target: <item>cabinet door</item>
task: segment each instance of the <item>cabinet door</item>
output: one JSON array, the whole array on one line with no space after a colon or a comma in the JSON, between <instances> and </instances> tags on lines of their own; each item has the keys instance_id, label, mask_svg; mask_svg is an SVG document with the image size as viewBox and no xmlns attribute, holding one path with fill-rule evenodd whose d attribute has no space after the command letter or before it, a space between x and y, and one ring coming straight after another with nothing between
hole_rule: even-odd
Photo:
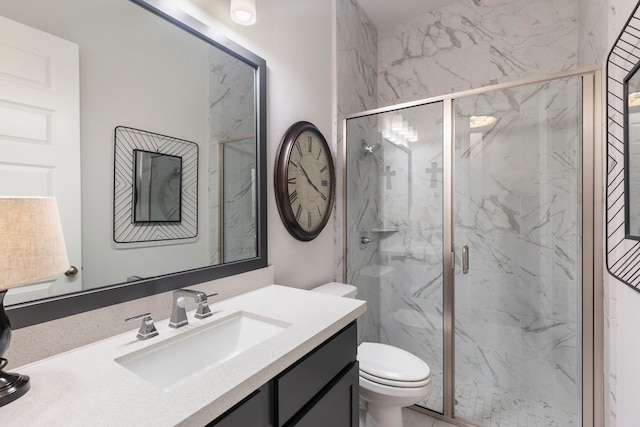
<instances>
[{"instance_id":1,"label":"cabinet door","mask_svg":"<svg viewBox=\"0 0 640 427\"><path fill-rule=\"evenodd\" d=\"M299 419L294 419L286 426L307 427L357 427L359 424L358 420L359 412L358 366L357 362L353 362L345 371L327 386L319 398L313 402L308 411L302 415Z\"/></svg>"},{"instance_id":2,"label":"cabinet door","mask_svg":"<svg viewBox=\"0 0 640 427\"><path fill-rule=\"evenodd\" d=\"M263 386L224 414L206 426L207 427L273 427L272 416L270 392L271 382Z\"/></svg>"},{"instance_id":3,"label":"cabinet door","mask_svg":"<svg viewBox=\"0 0 640 427\"><path fill-rule=\"evenodd\" d=\"M286 425L290 419L306 407L310 401L350 365L350 363L356 360L357 346L357 328L354 322L325 342L274 380L277 412L276 426Z\"/></svg>"}]
</instances>

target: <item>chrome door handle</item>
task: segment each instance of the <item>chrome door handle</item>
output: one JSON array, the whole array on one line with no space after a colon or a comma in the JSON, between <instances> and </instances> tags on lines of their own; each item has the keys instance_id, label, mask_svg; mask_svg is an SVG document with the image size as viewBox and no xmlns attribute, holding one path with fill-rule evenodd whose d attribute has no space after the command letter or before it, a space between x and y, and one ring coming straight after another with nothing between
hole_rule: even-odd
<instances>
[{"instance_id":1,"label":"chrome door handle","mask_svg":"<svg viewBox=\"0 0 640 427\"><path fill-rule=\"evenodd\" d=\"M64 274L69 277L77 275L79 271L77 267L72 265Z\"/></svg>"},{"instance_id":2,"label":"chrome door handle","mask_svg":"<svg viewBox=\"0 0 640 427\"><path fill-rule=\"evenodd\" d=\"M468 274L469 270L469 248L465 243L462 248L462 273L464 274Z\"/></svg>"}]
</instances>

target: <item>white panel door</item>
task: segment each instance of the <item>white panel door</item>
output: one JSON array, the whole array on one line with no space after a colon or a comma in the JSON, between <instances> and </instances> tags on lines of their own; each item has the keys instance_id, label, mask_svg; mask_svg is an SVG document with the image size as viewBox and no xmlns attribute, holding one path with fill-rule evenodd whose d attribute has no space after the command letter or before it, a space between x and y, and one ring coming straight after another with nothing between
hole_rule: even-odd
<instances>
[{"instance_id":1,"label":"white panel door","mask_svg":"<svg viewBox=\"0 0 640 427\"><path fill-rule=\"evenodd\" d=\"M81 265L80 144L79 115L79 58L78 45L0 16L0 196L54 196L58 202L70 264L77 267L79 271L77 275L68 277L63 274L55 280L11 289L4 302L9 304L81 290Z\"/></svg>"}]
</instances>

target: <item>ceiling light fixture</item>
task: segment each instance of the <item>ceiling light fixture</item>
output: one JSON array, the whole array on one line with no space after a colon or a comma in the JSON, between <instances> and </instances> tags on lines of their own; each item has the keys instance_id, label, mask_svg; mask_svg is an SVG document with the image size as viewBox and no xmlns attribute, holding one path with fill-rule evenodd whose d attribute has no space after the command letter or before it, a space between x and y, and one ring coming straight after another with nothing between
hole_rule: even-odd
<instances>
[{"instance_id":1,"label":"ceiling light fixture","mask_svg":"<svg viewBox=\"0 0 640 427\"><path fill-rule=\"evenodd\" d=\"M412 129L412 130L411 134L407 137L407 140L410 142L417 142L418 140L418 133L416 129Z\"/></svg>"},{"instance_id":2,"label":"ceiling light fixture","mask_svg":"<svg viewBox=\"0 0 640 427\"><path fill-rule=\"evenodd\" d=\"M402 130L403 122L404 120L402 115L400 114L395 114L392 118L391 130L397 132Z\"/></svg>"},{"instance_id":3,"label":"ceiling light fixture","mask_svg":"<svg viewBox=\"0 0 640 427\"><path fill-rule=\"evenodd\" d=\"M496 117L492 116L471 116L470 119L470 128L477 128L487 126L492 124L496 122L497 121Z\"/></svg>"},{"instance_id":4,"label":"ceiling light fixture","mask_svg":"<svg viewBox=\"0 0 640 427\"><path fill-rule=\"evenodd\" d=\"M255 0L231 0L230 7L230 16L233 21L238 24L247 26L252 25L256 22L256 5Z\"/></svg>"}]
</instances>

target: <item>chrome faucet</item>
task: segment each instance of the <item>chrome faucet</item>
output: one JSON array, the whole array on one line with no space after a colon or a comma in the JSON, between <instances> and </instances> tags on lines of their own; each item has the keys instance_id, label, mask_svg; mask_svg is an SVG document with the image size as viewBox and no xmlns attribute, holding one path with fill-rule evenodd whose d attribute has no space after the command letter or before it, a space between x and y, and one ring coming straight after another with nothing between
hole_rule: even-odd
<instances>
[{"instance_id":1,"label":"chrome faucet","mask_svg":"<svg viewBox=\"0 0 640 427\"><path fill-rule=\"evenodd\" d=\"M129 323L141 319L142 321L140 328L137 334L137 338L141 340L145 340L154 337L158 335L158 332L155 327L153 320L150 313L145 313L125 319L125 322Z\"/></svg>"},{"instance_id":2,"label":"chrome faucet","mask_svg":"<svg viewBox=\"0 0 640 427\"><path fill-rule=\"evenodd\" d=\"M188 297L193 298L196 303L198 303L198 308L195 315L196 318L201 319L211 316L212 314L208 306L208 297L217 295L216 293L208 295L201 291L182 289L178 289L173 292L173 306L169 326L173 328L179 328L188 324L188 321L185 308L184 297Z\"/></svg>"}]
</instances>

